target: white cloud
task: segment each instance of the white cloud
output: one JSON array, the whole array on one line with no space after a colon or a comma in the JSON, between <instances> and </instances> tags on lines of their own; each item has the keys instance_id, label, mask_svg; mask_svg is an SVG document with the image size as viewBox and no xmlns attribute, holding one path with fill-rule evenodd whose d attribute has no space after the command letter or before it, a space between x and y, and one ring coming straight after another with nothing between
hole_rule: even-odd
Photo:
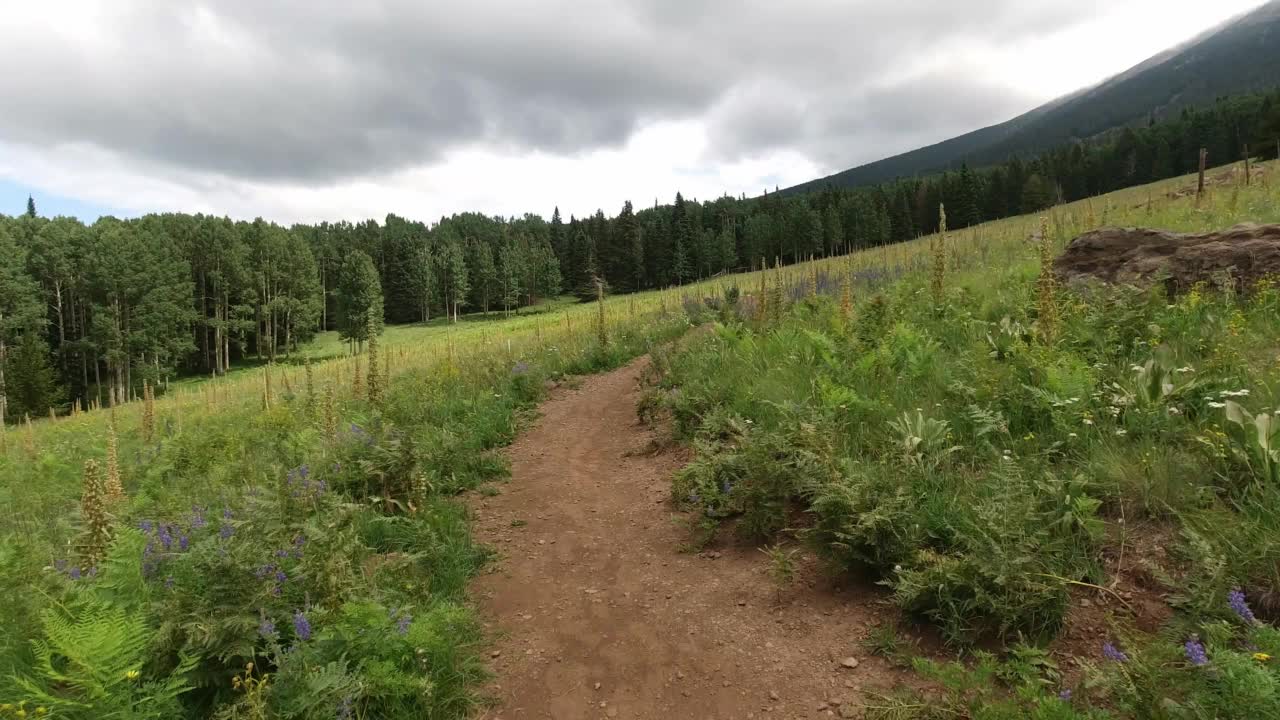
<instances>
[{"instance_id":1,"label":"white cloud","mask_svg":"<svg viewBox=\"0 0 1280 720\"><path fill-rule=\"evenodd\" d=\"M177 210L291 221L380 217L390 212L426 220L471 209L494 214L547 213L558 204L564 214L614 213L626 198L641 207L675 194L704 198L783 187L1002 120L1035 104L1100 80L1259 2L1224 0L1209 4L1187 0L977 0L943 4L921 0L721 4L710 0L610 0L610 5L482 0L464 6L382 0L378 4L230 2L192 7L122 0L115 2L27 2L8 9L0 31L0 95L8 100L0 124L0 176L40 190L134 212Z\"/></svg>"}]
</instances>

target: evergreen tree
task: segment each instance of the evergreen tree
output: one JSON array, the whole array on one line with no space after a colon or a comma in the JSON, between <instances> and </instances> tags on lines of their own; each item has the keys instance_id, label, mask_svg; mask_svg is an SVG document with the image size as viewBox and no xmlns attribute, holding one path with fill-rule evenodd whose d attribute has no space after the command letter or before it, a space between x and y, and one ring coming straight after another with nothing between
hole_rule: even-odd
<instances>
[{"instance_id":1,"label":"evergreen tree","mask_svg":"<svg viewBox=\"0 0 1280 720\"><path fill-rule=\"evenodd\" d=\"M718 248L719 252L719 268L730 272L738 267L736 223L732 220L726 220L719 236Z\"/></svg>"},{"instance_id":2,"label":"evergreen tree","mask_svg":"<svg viewBox=\"0 0 1280 720\"><path fill-rule=\"evenodd\" d=\"M627 255L628 260L625 287L631 290L641 290L644 286L644 251L640 227L633 210L632 203L628 200L624 204L615 222L616 228L615 233Z\"/></svg>"},{"instance_id":3,"label":"evergreen tree","mask_svg":"<svg viewBox=\"0 0 1280 720\"><path fill-rule=\"evenodd\" d=\"M50 357L48 345L37 332L27 332L8 355L4 375L6 380L10 415L16 418L26 414L37 416L45 415L49 409L62 403L63 397L54 368L49 361Z\"/></svg>"},{"instance_id":4,"label":"evergreen tree","mask_svg":"<svg viewBox=\"0 0 1280 720\"><path fill-rule=\"evenodd\" d=\"M348 253L343 263L337 288L337 309L339 337L350 343L353 352L358 351L367 340L370 329L381 332L383 312L383 298L378 273L370 257L361 251L356 250Z\"/></svg>"},{"instance_id":5,"label":"evergreen tree","mask_svg":"<svg viewBox=\"0 0 1280 720\"><path fill-rule=\"evenodd\" d=\"M43 328L45 320L38 285L22 270L26 263L26 253L4 227L0 225L0 285L0 422L11 415L8 400L9 389L6 369L9 350L21 337L34 334Z\"/></svg>"},{"instance_id":6,"label":"evergreen tree","mask_svg":"<svg viewBox=\"0 0 1280 720\"><path fill-rule=\"evenodd\" d=\"M37 217L36 206L33 197L29 195L26 208L26 216L33 219Z\"/></svg>"}]
</instances>

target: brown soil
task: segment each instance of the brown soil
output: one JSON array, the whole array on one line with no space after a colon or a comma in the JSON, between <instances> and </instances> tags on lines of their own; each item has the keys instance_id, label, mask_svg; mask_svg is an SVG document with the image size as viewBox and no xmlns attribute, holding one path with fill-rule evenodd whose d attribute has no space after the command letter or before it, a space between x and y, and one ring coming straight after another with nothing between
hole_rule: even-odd
<instances>
[{"instance_id":1,"label":"brown soil","mask_svg":"<svg viewBox=\"0 0 1280 720\"><path fill-rule=\"evenodd\" d=\"M895 614L871 588L836 588L805 561L794 587L779 593L767 576L768 562L753 548L727 548L699 554L679 552L691 535L669 503L670 477L686 457L679 451L654 456L655 436L636 420L637 386L648 361L643 359L612 373L585 378L579 388L558 388L542 408L542 418L509 449L513 476L496 497L474 496L477 538L502 554L493 571L477 579L474 592L495 637L492 659L494 705L481 715L490 719L594 718L699 719L862 717L861 706L911 680L911 676L864 652L859 644L878 620ZM846 657L858 660L855 668L841 666Z\"/></svg>"}]
</instances>

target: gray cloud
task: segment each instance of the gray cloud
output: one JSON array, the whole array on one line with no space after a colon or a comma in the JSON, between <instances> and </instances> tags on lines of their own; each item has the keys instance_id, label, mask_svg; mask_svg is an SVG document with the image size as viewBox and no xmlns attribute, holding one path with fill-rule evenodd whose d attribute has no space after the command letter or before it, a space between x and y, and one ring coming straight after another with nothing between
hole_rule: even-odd
<instances>
[{"instance_id":1,"label":"gray cloud","mask_svg":"<svg viewBox=\"0 0 1280 720\"><path fill-rule=\"evenodd\" d=\"M470 0L465 3L396 0L277 2L238 0L201 4L119 0L73 17L30 18L0 25L0 90L7 108L0 116L0 140L37 146L73 142L89 143L151 163L242 178L320 182L380 174L435 161L450 149L473 145L569 154L622 143L643 123L663 119L709 117L716 156L731 159L774 148L793 148L831 167L884 155L882 150L999 120L1026 106L1027 98L965 82L963 73L901 72L946 52L949 42L986 43L1047 32L1089 17L1102 0L872 1L600 0L586 4L560 0Z\"/></svg>"}]
</instances>

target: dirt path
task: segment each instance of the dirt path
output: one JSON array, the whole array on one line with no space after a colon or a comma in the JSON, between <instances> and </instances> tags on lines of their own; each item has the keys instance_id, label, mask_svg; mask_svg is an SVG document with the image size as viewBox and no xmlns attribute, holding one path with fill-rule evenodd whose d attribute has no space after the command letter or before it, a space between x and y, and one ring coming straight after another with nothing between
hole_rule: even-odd
<instances>
[{"instance_id":1,"label":"dirt path","mask_svg":"<svg viewBox=\"0 0 1280 720\"><path fill-rule=\"evenodd\" d=\"M796 588L780 596L767 577L764 557L752 548L727 548L699 555L678 552L688 535L668 502L671 475L681 464L680 454L650 455L651 432L637 422L635 407L644 358L612 373L586 378L578 389L560 388L542 407L542 418L509 449L513 476L496 497L474 496L478 539L501 552L494 571L476 580L476 595L497 638L491 661L498 704L482 716L493 719L594 718L697 719L861 717L856 706L870 699L862 691L887 689L902 678L881 660L867 657L858 644L883 608L873 593L836 590L806 567ZM840 664L848 656L860 660L855 669Z\"/></svg>"}]
</instances>

